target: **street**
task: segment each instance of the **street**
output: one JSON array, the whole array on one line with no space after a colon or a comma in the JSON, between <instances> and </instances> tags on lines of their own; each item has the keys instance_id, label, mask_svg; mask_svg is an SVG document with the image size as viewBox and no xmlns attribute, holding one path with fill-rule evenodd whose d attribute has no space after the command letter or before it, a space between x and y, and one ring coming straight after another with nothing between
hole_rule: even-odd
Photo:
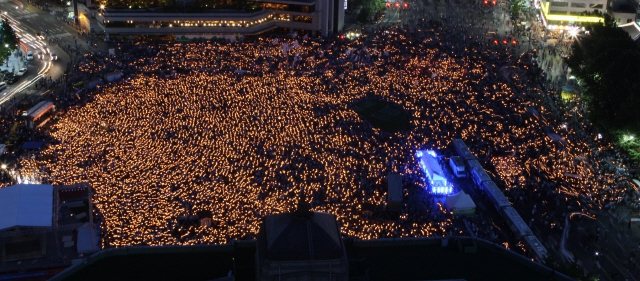
<instances>
[{"instance_id":1,"label":"street","mask_svg":"<svg viewBox=\"0 0 640 281\"><path fill-rule=\"evenodd\" d=\"M38 94L47 88L63 78L69 64L73 63L75 57L90 51L106 51L109 47L103 42L97 42L90 45L86 36L79 36L78 31L72 26L61 20L61 17L55 14L62 14L62 8L54 8L46 11L32 5L21 7L10 1L4 0L0 2L0 12L7 18L19 37L22 44L19 50L24 58L27 52L26 48L35 52L39 50L44 56L27 62L16 57L10 58L6 69L11 70L15 67L17 72L18 66L26 62L29 71L14 85L9 85L2 93L0 100L0 105L5 106L21 99L30 94ZM57 60L50 61L50 53L56 53ZM38 33L43 34L41 38L36 37Z\"/></svg>"}]
</instances>

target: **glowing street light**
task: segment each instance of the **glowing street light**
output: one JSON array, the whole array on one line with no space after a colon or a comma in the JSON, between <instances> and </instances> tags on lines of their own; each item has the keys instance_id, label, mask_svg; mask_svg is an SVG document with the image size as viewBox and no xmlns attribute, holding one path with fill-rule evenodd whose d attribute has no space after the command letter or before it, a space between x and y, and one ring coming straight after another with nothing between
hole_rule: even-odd
<instances>
[{"instance_id":1,"label":"glowing street light","mask_svg":"<svg viewBox=\"0 0 640 281\"><path fill-rule=\"evenodd\" d=\"M4 170L8 169L7 168L7 165L6 164L2 164L1 166L0 164L0 168Z\"/></svg>"}]
</instances>

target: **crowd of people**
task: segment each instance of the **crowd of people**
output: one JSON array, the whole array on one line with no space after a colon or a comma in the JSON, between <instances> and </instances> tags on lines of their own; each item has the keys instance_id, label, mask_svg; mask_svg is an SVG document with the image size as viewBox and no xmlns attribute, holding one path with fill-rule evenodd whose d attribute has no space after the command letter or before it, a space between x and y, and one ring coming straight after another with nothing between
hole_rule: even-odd
<instances>
[{"instance_id":1,"label":"crowd of people","mask_svg":"<svg viewBox=\"0 0 640 281\"><path fill-rule=\"evenodd\" d=\"M364 213L365 209L384 210L386 205L386 175L392 171L402 174L405 185L428 189L414 153L421 148L448 152L453 138L462 138L488 171L505 190L505 194L519 210L556 220L569 208L597 209L622 199L624 189L615 184L620 175L601 154L613 155L610 145L598 140L578 112L558 105L553 93L542 88L543 73L530 58L535 54L514 55L512 47L494 43L491 37L467 34L464 27L421 18L414 30L399 25L376 29L361 38L350 40L299 37L260 38L249 42L149 44L123 45L120 57L87 55L71 70L81 74L105 68L122 70L127 78L85 94L71 95L59 99L61 118L44 130L53 140L41 153L20 159L18 171L39 175L45 183L58 184L90 183L95 192L93 200L103 231L103 246L221 244L236 239L254 239L262 217L293 210L302 189L310 200L314 211L336 214L344 236L362 238L445 236L453 232L453 223L447 210L441 207L425 214L404 206L399 220L374 219ZM389 133L372 126L352 109L353 105L368 98L398 104L410 117L410 130ZM181 225L180 219L204 211L212 212L212 226ZM558 200L546 200L548 206L531 206L540 195ZM590 206L577 200L558 201L582 196L589 199ZM493 230L482 231L492 240L499 239Z\"/></svg>"}]
</instances>

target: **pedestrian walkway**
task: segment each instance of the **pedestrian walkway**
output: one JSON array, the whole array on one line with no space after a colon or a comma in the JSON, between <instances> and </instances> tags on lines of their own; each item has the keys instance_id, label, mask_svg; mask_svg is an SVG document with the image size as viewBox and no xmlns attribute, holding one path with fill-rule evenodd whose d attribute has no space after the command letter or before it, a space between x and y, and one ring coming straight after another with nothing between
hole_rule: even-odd
<instances>
[{"instance_id":1,"label":"pedestrian walkway","mask_svg":"<svg viewBox=\"0 0 640 281\"><path fill-rule=\"evenodd\" d=\"M27 61L21 57L20 58L19 52L21 52L17 50L13 53L12 53L7 62L6 62L0 66L0 70L3 71L7 70L12 73L16 74L21 67L26 67L27 65Z\"/></svg>"}]
</instances>

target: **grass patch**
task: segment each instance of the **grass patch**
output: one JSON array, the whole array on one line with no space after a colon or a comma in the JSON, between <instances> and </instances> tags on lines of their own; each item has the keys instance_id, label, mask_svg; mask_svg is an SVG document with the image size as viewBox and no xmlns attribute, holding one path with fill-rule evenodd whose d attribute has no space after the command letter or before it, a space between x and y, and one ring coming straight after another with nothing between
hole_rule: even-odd
<instances>
[{"instance_id":1,"label":"grass patch","mask_svg":"<svg viewBox=\"0 0 640 281\"><path fill-rule=\"evenodd\" d=\"M401 106L390 102L378 100L363 100L350 107L352 109L373 126L385 131L392 133L400 131L410 130L409 121L409 117L408 115Z\"/></svg>"}]
</instances>

